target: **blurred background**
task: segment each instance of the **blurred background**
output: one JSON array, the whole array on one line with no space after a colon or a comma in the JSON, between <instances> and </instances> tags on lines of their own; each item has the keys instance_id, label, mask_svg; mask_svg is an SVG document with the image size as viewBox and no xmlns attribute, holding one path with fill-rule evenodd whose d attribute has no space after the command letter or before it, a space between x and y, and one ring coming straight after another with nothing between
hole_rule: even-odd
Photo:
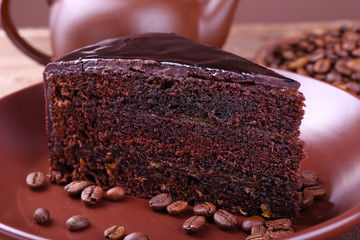
<instances>
[{"instance_id":1,"label":"blurred background","mask_svg":"<svg viewBox=\"0 0 360 240\"><path fill-rule=\"evenodd\" d=\"M360 0L274 0L240 0L234 21L234 23L266 23L287 22L310 21L325 21L339 19L358 20L360 17ZM38 26L47 26L48 11L47 2L46 0L15 0L12 2L13 16L14 22L19 26L29 27Z\"/></svg>"}]
</instances>

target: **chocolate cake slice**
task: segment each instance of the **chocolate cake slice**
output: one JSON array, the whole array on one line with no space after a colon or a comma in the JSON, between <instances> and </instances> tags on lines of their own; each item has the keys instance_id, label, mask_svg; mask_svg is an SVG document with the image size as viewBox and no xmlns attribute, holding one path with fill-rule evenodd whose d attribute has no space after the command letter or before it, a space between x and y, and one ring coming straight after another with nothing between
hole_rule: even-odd
<instances>
[{"instance_id":1,"label":"chocolate cake slice","mask_svg":"<svg viewBox=\"0 0 360 240\"><path fill-rule=\"evenodd\" d=\"M174 199L181 199L194 203L207 201L216 204L218 208L226 209L236 214L260 215L279 218L283 217L294 218L300 210L300 195L299 168L304 156L303 143L299 138L299 127L303 116L304 96L298 91L299 83L233 54L172 34L146 34L125 38L111 39L74 51L61 59L47 65L44 74L47 109L47 126L52 180L60 183L80 179L88 179L106 188L119 185L125 188L129 194L147 199L161 192L170 192Z\"/></svg>"}]
</instances>

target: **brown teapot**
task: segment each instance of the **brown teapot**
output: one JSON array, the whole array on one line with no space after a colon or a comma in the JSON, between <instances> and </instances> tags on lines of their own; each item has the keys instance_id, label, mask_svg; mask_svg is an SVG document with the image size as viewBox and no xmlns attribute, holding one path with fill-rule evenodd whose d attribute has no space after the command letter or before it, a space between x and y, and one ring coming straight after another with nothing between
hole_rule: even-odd
<instances>
[{"instance_id":1,"label":"brown teapot","mask_svg":"<svg viewBox=\"0 0 360 240\"><path fill-rule=\"evenodd\" d=\"M53 56L46 55L35 49L26 42L18 33L12 22L9 12L9 6L10 0L2 0L1 5L1 15L3 27L9 37L17 47L30 57L42 64L45 64L66 54L75 49L109 38L117 37L147 32L170 32L179 34L201 42L219 47L223 45L229 30L235 10L239 0L47 0L50 7L49 27L50 27Z\"/></svg>"}]
</instances>

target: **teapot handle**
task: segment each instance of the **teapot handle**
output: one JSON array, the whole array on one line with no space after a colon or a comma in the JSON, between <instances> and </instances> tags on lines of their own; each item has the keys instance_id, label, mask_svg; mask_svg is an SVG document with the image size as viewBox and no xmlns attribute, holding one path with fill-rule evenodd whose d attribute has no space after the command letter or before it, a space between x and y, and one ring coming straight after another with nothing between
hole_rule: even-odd
<instances>
[{"instance_id":1,"label":"teapot handle","mask_svg":"<svg viewBox=\"0 0 360 240\"><path fill-rule=\"evenodd\" d=\"M2 0L1 5L1 16L2 26L11 41L24 53L39 63L45 65L51 61L52 61L52 57L48 55L41 52L33 47L20 36L11 19L10 14L10 0Z\"/></svg>"}]
</instances>

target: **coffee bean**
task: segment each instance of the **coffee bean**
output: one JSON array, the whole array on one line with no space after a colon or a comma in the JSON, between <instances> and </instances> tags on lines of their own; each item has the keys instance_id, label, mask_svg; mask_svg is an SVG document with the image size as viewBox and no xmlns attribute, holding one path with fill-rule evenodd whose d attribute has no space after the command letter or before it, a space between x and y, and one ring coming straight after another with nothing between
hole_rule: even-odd
<instances>
[{"instance_id":1,"label":"coffee bean","mask_svg":"<svg viewBox=\"0 0 360 240\"><path fill-rule=\"evenodd\" d=\"M292 70L294 70L304 67L308 62L308 61L306 57L300 57L290 62L289 63L288 68Z\"/></svg>"},{"instance_id":2,"label":"coffee bean","mask_svg":"<svg viewBox=\"0 0 360 240\"><path fill-rule=\"evenodd\" d=\"M166 209L167 206L172 202L172 198L170 194L166 193L163 193L159 194L150 199L149 204L149 205L153 210L158 211L165 209Z\"/></svg>"},{"instance_id":3,"label":"coffee bean","mask_svg":"<svg viewBox=\"0 0 360 240\"><path fill-rule=\"evenodd\" d=\"M335 70L341 74L346 76L350 76L351 75L351 71L347 66L347 61L345 60L340 60L335 63Z\"/></svg>"},{"instance_id":4,"label":"coffee bean","mask_svg":"<svg viewBox=\"0 0 360 240\"><path fill-rule=\"evenodd\" d=\"M194 206L193 211L195 215L197 215L207 217L212 216L216 211L216 206L213 204L209 202L203 202L205 203L198 204Z\"/></svg>"},{"instance_id":5,"label":"coffee bean","mask_svg":"<svg viewBox=\"0 0 360 240\"><path fill-rule=\"evenodd\" d=\"M308 55L308 57L307 57L310 62L315 62L319 60L324 58L325 56L325 50L321 48L314 51L314 52Z\"/></svg>"},{"instance_id":6,"label":"coffee bean","mask_svg":"<svg viewBox=\"0 0 360 240\"><path fill-rule=\"evenodd\" d=\"M309 170L304 170L303 172L302 170L302 174L301 172L302 177L309 179L313 179L317 181L319 177L317 173L315 171Z\"/></svg>"},{"instance_id":7,"label":"coffee bean","mask_svg":"<svg viewBox=\"0 0 360 240\"><path fill-rule=\"evenodd\" d=\"M351 54L356 57L360 57L360 47L358 48L357 48L353 50L352 50Z\"/></svg>"},{"instance_id":8,"label":"coffee bean","mask_svg":"<svg viewBox=\"0 0 360 240\"><path fill-rule=\"evenodd\" d=\"M292 225L292 221L289 219L284 218L282 219L270 220L265 222L265 226L269 227L274 226L284 226L291 227Z\"/></svg>"},{"instance_id":9,"label":"coffee bean","mask_svg":"<svg viewBox=\"0 0 360 240\"><path fill-rule=\"evenodd\" d=\"M41 225L44 224L48 223L50 220L50 214L48 210L44 208L39 208L35 210L33 214L33 218L36 223Z\"/></svg>"},{"instance_id":10,"label":"coffee bean","mask_svg":"<svg viewBox=\"0 0 360 240\"><path fill-rule=\"evenodd\" d=\"M139 232L134 232L130 234L125 237L124 240L149 240L149 238L146 234Z\"/></svg>"},{"instance_id":11,"label":"coffee bean","mask_svg":"<svg viewBox=\"0 0 360 240\"><path fill-rule=\"evenodd\" d=\"M28 186L32 189L38 189L44 186L45 184L46 177L45 176L42 172L33 172L29 174L28 174L26 178L26 182Z\"/></svg>"},{"instance_id":12,"label":"coffee bean","mask_svg":"<svg viewBox=\"0 0 360 240\"><path fill-rule=\"evenodd\" d=\"M266 233L255 233L257 234L252 234L247 237L246 240L269 240L271 239L269 235Z\"/></svg>"},{"instance_id":13,"label":"coffee bean","mask_svg":"<svg viewBox=\"0 0 360 240\"><path fill-rule=\"evenodd\" d=\"M89 221L87 217L82 215L77 215L70 217L66 222L66 228L70 231L76 231L87 227L90 225Z\"/></svg>"},{"instance_id":14,"label":"coffee bean","mask_svg":"<svg viewBox=\"0 0 360 240\"><path fill-rule=\"evenodd\" d=\"M317 73L325 73L329 71L331 67L331 63L330 60L326 59L320 59L316 61L314 65L314 71Z\"/></svg>"},{"instance_id":15,"label":"coffee bean","mask_svg":"<svg viewBox=\"0 0 360 240\"><path fill-rule=\"evenodd\" d=\"M347 40L341 43L343 44L341 45L342 49L343 49L347 51L351 51L355 49L357 44L357 42L353 40Z\"/></svg>"},{"instance_id":16,"label":"coffee bean","mask_svg":"<svg viewBox=\"0 0 360 240\"><path fill-rule=\"evenodd\" d=\"M122 239L125 235L125 227L123 226L119 226L115 225L108 228L104 231L104 237L107 239L113 240L117 240Z\"/></svg>"},{"instance_id":17,"label":"coffee bean","mask_svg":"<svg viewBox=\"0 0 360 240\"><path fill-rule=\"evenodd\" d=\"M287 236L290 234L292 234L294 232L292 228L291 227L283 226L272 226L268 228L266 233L271 237L269 238L279 238Z\"/></svg>"},{"instance_id":18,"label":"coffee bean","mask_svg":"<svg viewBox=\"0 0 360 240\"><path fill-rule=\"evenodd\" d=\"M340 57L348 57L349 54L348 51L344 50L342 47L341 43L339 42L335 44L334 47L335 53Z\"/></svg>"},{"instance_id":19,"label":"coffee bean","mask_svg":"<svg viewBox=\"0 0 360 240\"><path fill-rule=\"evenodd\" d=\"M346 63L346 67L352 71L355 72L360 72L360 59L350 59L352 60L348 60Z\"/></svg>"},{"instance_id":20,"label":"coffee bean","mask_svg":"<svg viewBox=\"0 0 360 240\"><path fill-rule=\"evenodd\" d=\"M167 211L170 215L177 215L182 213L185 212L188 207L188 202L180 200L172 203L171 203L166 207Z\"/></svg>"},{"instance_id":21,"label":"coffee bean","mask_svg":"<svg viewBox=\"0 0 360 240\"><path fill-rule=\"evenodd\" d=\"M302 188L310 187L311 186L315 186L317 184L317 180L310 178L308 178L300 177L300 181L302 185Z\"/></svg>"},{"instance_id":22,"label":"coffee bean","mask_svg":"<svg viewBox=\"0 0 360 240\"><path fill-rule=\"evenodd\" d=\"M322 186L320 185L316 185L318 186L308 187L304 189L304 193L306 191L311 191L313 193L315 201L316 200L318 200L323 198L326 194L326 189Z\"/></svg>"},{"instance_id":23,"label":"coffee bean","mask_svg":"<svg viewBox=\"0 0 360 240\"><path fill-rule=\"evenodd\" d=\"M267 229L266 227L261 225L262 226L253 226L251 229L251 235L257 234L260 233L264 233L262 234L266 233Z\"/></svg>"},{"instance_id":24,"label":"coffee bean","mask_svg":"<svg viewBox=\"0 0 360 240\"><path fill-rule=\"evenodd\" d=\"M247 232L251 232L252 227L257 226L263 226L265 222L264 218L263 218L259 216L252 216L247 218L243 221L242 226L243 231Z\"/></svg>"},{"instance_id":25,"label":"coffee bean","mask_svg":"<svg viewBox=\"0 0 360 240\"><path fill-rule=\"evenodd\" d=\"M93 205L97 203L102 199L103 195L103 189L99 186L92 185L87 187L82 191L81 196L81 200L87 205Z\"/></svg>"},{"instance_id":26,"label":"coffee bean","mask_svg":"<svg viewBox=\"0 0 360 240\"><path fill-rule=\"evenodd\" d=\"M326 79L326 81L331 83L334 82L338 82L342 81L342 77L339 73L334 70L330 72L326 75L325 81Z\"/></svg>"},{"instance_id":27,"label":"coffee bean","mask_svg":"<svg viewBox=\"0 0 360 240\"><path fill-rule=\"evenodd\" d=\"M353 92L355 93L360 92L360 83L357 83L353 81L352 82L348 82L346 85L346 86L348 90ZM360 78L360 73L359 75L359 80ZM354 78L353 76L352 78Z\"/></svg>"},{"instance_id":28,"label":"coffee bean","mask_svg":"<svg viewBox=\"0 0 360 240\"><path fill-rule=\"evenodd\" d=\"M118 201L124 198L126 194L126 192L124 188L120 187L115 187L108 189L106 192L106 198L112 201Z\"/></svg>"},{"instance_id":29,"label":"coffee bean","mask_svg":"<svg viewBox=\"0 0 360 240\"><path fill-rule=\"evenodd\" d=\"M314 193L311 191L306 190L306 187L303 192L302 209L303 210L305 210L309 208L313 205L314 201Z\"/></svg>"},{"instance_id":30,"label":"coffee bean","mask_svg":"<svg viewBox=\"0 0 360 240\"><path fill-rule=\"evenodd\" d=\"M73 196L78 195L87 187L92 183L85 181L80 180L82 181L74 181L68 184L64 187L65 192L70 196Z\"/></svg>"},{"instance_id":31,"label":"coffee bean","mask_svg":"<svg viewBox=\"0 0 360 240\"><path fill-rule=\"evenodd\" d=\"M228 230L235 229L237 226L236 220L236 216L232 214L225 210L220 209L214 213L213 218L215 222L218 227L224 230Z\"/></svg>"},{"instance_id":32,"label":"coffee bean","mask_svg":"<svg viewBox=\"0 0 360 240\"><path fill-rule=\"evenodd\" d=\"M201 230L203 227L206 221L205 217L203 216L196 216L198 215L188 218L183 224L183 229L184 229L186 233L191 234L195 233Z\"/></svg>"}]
</instances>

